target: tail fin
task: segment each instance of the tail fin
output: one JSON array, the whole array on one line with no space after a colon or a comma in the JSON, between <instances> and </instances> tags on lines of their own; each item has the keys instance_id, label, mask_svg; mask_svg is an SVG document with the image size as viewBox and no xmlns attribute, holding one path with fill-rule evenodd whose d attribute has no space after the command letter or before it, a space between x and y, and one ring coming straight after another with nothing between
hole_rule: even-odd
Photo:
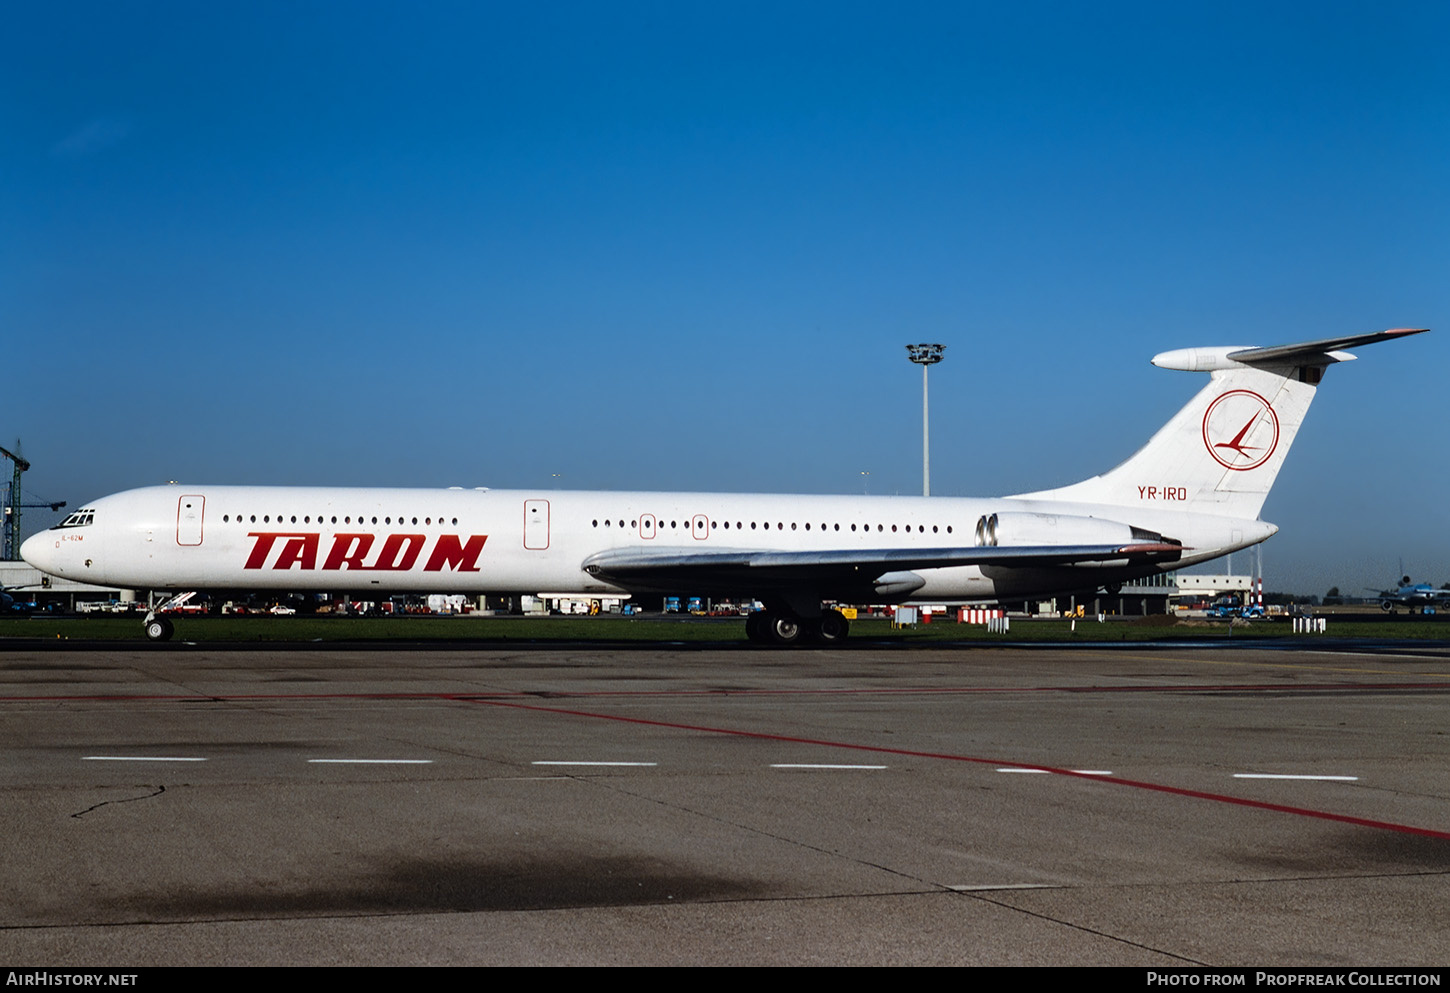
<instances>
[{"instance_id":1,"label":"tail fin","mask_svg":"<svg viewBox=\"0 0 1450 993\"><path fill-rule=\"evenodd\" d=\"M1129 506L1169 506L1245 519L1256 519L1311 403L1327 365L1357 358L1344 350L1421 332L1428 329L1396 329L1375 333L1264 348L1225 347L1181 349L1154 356L1153 363L1164 368L1211 373L1211 381L1134 455L1105 474L1064 487L1017 497Z\"/></svg>"}]
</instances>

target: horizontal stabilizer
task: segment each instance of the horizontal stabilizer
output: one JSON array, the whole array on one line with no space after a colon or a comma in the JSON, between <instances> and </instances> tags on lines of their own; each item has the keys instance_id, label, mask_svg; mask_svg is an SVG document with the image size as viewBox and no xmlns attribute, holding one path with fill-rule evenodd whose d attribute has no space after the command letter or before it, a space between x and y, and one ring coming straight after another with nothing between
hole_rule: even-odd
<instances>
[{"instance_id":1,"label":"horizontal stabilizer","mask_svg":"<svg viewBox=\"0 0 1450 993\"><path fill-rule=\"evenodd\" d=\"M1384 331L1269 347L1233 346L1203 346L1171 350L1154 356L1151 363L1161 368L1193 372L1211 372L1247 366L1260 367L1323 366L1356 358L1343 350L1422 333L1429 329L1392 329Z\"/></svg>"},{"instance_id":2,"label":"horizontal stabilizer","mask_svg":"<svg viewBox=\"0 0 1450 993\"><path fill-rule=\"evenodd\" d=\"M1398 339L1405 336L1423 333L1429 329L1392 329L1378 332L1286 345L1247 349L1230 352L1227 357L1233 361L1251 365L1280 364L1298 365L1308 363L1339 361L1343 360L1332 355L1334 351Z\"/></svg>"}]
</instances>

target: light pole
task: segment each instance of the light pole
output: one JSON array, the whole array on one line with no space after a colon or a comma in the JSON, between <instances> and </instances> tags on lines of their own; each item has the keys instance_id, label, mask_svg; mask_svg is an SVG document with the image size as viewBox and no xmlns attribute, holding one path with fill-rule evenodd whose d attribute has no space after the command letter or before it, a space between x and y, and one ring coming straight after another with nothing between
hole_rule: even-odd
<instances>
[{"instance_id":1,"label":"light pole","mask_svg":"<svg viewBox=\"0 0 1450 993\"><path fill-rule=\"evenodd\" d=\"M929 366L942 361L945 345L938 343L922 343L906 346L910 361L921 365L923 370L923 496L930 496L929 469L929 425L928 402L928 382L927 375Z\"/></svg>"}]
</instances>

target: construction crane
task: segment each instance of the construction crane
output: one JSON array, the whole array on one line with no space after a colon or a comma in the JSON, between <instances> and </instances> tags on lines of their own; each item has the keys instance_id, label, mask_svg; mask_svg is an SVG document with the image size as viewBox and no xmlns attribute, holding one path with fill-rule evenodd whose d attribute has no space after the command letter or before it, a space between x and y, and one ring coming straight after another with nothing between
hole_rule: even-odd
<instances>
[{"instance_id":1,"label":"construction crane","mask_svg":"<svg viewBox=\"0 0 1450 993\"><path fill-rule=\"evenodd\" d=\"M48 507L53 511L57 511L66 505L64 501L52 503L38 503L24 504L21 500L21 474L30 469L30 463L19 455L0 446L0 454L9 459L13 465L13 473L9 491L9 500L4 509L3 549L0 549L0 560L9 561L17 561L20 557L19 553L21 541L20 522L20 509L25 506L34 507Z\"/></svg>"}]
</instances>

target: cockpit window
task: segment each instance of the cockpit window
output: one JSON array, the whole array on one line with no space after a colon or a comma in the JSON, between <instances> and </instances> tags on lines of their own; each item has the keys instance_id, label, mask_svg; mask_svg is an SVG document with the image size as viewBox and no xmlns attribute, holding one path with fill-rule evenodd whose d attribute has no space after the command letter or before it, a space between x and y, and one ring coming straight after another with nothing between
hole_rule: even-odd
<instances>
[{"instance_id":1,"label":"cockpit window","mask_svg":"<svg viewBox=\"0 0 1450 993\"><path fill-rule=\"evenodd\" d=\"M51 530L88 526L93 522L94 514L94 509L82 509L73 513L60 523L54 526Z\"/></svg>"}]
</instances>

